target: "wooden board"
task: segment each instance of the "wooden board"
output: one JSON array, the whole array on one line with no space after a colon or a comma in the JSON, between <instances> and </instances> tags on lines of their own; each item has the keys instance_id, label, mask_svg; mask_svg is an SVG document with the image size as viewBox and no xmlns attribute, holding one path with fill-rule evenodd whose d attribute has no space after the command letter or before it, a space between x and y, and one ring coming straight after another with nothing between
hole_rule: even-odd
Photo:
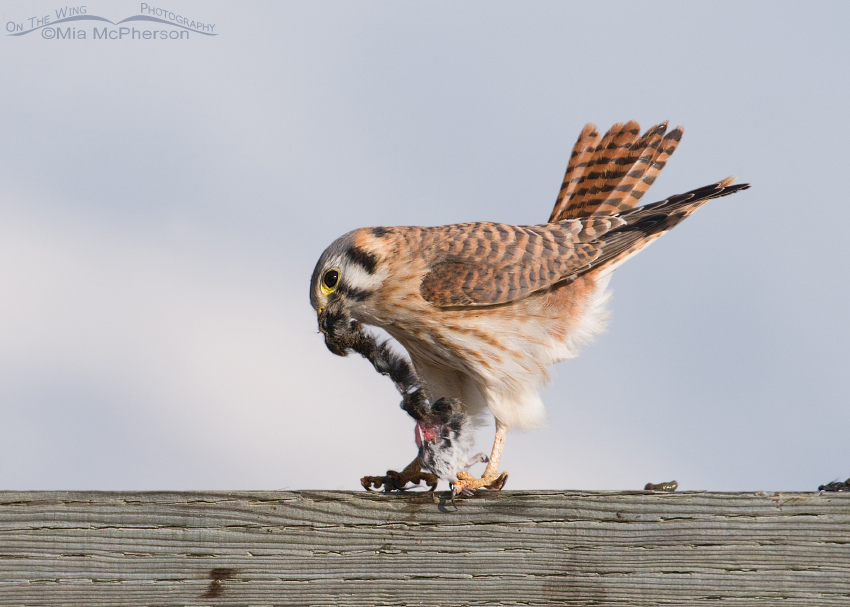
<instances>
[{"instance_id":1,"label":"wooden board","mask_svg":"<svg viewBox=\"0 0 850 607\"><path fill-rule=\"evenodd\" d=\"M456 511L445 493L397 495L327 491L288 491L284 492L160 492L0 492L0 606L135 605L436 605L440 606L529 605L850 605L850 494L802 493L503 492L458 499Z\"/></svg>"}]
</instances>

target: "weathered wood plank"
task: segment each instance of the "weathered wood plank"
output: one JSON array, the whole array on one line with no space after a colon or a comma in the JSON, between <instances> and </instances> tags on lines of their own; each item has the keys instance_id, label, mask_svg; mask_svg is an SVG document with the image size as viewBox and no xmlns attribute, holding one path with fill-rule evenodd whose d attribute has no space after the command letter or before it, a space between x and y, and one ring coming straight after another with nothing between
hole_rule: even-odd
<instances>
[{"instance_id":1,"label":"weathered wood plank","mask_svg":"<svg viewBox=\"0 0 850 607\"><path fill-rule=\"evenodd\" d=\"M850 605L850 494L799 493L500 492L458 500L456 512L444 494L393 495L341 492L300 491L215 493L0 492L0 606L123 605L716 605L721 599L739 605Z\"/></svg>"}]
</instances>

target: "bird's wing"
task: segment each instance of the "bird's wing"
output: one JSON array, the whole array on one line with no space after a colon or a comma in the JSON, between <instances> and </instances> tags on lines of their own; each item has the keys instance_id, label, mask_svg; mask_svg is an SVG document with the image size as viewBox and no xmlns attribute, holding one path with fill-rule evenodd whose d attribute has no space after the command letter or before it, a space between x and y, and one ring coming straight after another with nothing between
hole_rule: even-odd
<instances>
[{"instance_id":1,"label":"bird's wing","mask_svg":"<svg viewBox=\"0 0 850 607\"><path fill-rule=\"evenodd\" d=\"M433 229L444 231L435 237L442 243L440 253L421 283L420 292L424 299L438 306L483 306L507 303L566 280L572 280L590 270L616 266L678 223L707 201L749 187L745 184L733 186L730 179L623 213L601 217L590 217L534 226L517 226L489 223L463 224Z\"/></svg>"},{"instance_id":2,"label":"bird's wing","mask_svg":"<svg viewBox=\"0 0 850 607\"><path fill-rule=\"evenodd\" d=\"M749 184L732 185L735 180L732 176L717 183L671 197L662 201L637 208L616 215L626 223L603 234L593 243L599 248L599 253L590 264L577 268L574 274L578 276L590 270L609 271L613 269L667 231L673 228L709 200L725 196L750 188Z\"/></svg>"},{"instance_id":3,"label":"bird's wing","mask_svg":"<svg viewBox=\"0 0 850 607\"><path fill-rule=\"evenodd\" d=\"M623 212L635 207L657 177L676 148L683 134L683 126L666 133L667 123L663 122L651 128L640 138L640 125L634 121L624 123L616 123L601 139L595 125L589 124L584 127L573 149L559 194L549 219L549 223L570 219L599 215L603 216Z\"/></svg>"},{"instance_id":4,"label":"bird's wing","mask_svg":"<svg viewBox=\"0 0 850 607\"><path fill-rule=\"evenodd\" d=\"M438 306L474 306L500 304L518 299L557 282L576 267L591 263L600 252L591 242L594 235L605 233L614 225L621 225L626 222L615 217L565 221L555 224L532 226L519 226L490 223L463 224L433 228L442 232L434 237L441 243L440 249L421 284L420 291L424 299Z\"/></svg>"}]
</instances>

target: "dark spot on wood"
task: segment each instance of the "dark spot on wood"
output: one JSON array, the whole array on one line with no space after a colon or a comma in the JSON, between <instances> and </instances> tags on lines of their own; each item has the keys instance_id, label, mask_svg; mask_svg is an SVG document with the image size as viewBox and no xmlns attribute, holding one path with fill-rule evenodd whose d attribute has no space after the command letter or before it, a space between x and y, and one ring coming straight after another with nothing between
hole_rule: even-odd
<instances>
[{"instance_id":1,"label":"dark spot on wood","mask_svg":"<svg viewBox=\"0 0 850 607\"><path fill-rule=\"evenodd\" d=\"M651 483L647 483L644 488L644 490L649 491L657 491L674 492L678 487L678 482L674 480L672 481L655 484Z\"/></svg>"},{"instance_id":2,"label":"dark spot on wood","mask_svg":"<svg viewBox=\"0 0 850 607\"><path fill-rule=\"evenodd\" d=\"M233 578L237 575L238 571L237 569L229 568L215 568L210 571L209 578L212 580L206 592L201 598L216 598L221 597L224 591L223 584L225 580Z\"/></svg>"},{"instance_id":3,"label":"dark spot on wood","mask_svg":"<svg viewBox=\"0 0 850 607\"><path fill-rule=\"evenodd\" d=\"M834 481L824 485L820 485L818 488L819 491L834 492L841 492L850 491L850 479L845 480L847 481L842 482L838 481Z\"/></svg>"}]
</instances>

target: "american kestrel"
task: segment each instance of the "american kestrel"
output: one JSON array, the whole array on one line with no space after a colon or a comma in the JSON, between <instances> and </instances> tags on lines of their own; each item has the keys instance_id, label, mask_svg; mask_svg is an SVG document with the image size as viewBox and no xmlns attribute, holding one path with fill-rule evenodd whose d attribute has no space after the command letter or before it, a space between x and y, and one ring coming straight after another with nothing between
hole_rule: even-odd
<instances>
[{"instance_id":1,"label":"american kestrel","mask_svg":"<svg viewBox=\"0 0 850 607\"><path fill-rule=\"evenodd\" d=\"M576 356L580 347L604 328L606 317L607 287L613 270L709 200L749 188L748 184L732 185L733 177L653 204L636 206L678 145L683 132L681 126L667 133L666 121L641 134L638 122L617 123L602 137L592 123L585 126L575 144L557 200L547 223L523 226L485 222L426 227L380 227L356 229L340 237L322 253L311 278L310 299L331 351L342 354L332 343L335 329L352 320L384 329L407 350L413 367L430 401L466 414L464 419L480 420L488 411L495 417L496 433L491 456L481 479L467 473L471 440L454 441L451 455L428 459L425 447L448 436L434 416L417 422L416 438L421 454L414 463L451 483L455 492L465 492L482 487L501 488L507 474L498 475L499 458L509 429L534 429L544 424L547 414L538 392L551 364Z\"/></svg>"}]
</instances>

